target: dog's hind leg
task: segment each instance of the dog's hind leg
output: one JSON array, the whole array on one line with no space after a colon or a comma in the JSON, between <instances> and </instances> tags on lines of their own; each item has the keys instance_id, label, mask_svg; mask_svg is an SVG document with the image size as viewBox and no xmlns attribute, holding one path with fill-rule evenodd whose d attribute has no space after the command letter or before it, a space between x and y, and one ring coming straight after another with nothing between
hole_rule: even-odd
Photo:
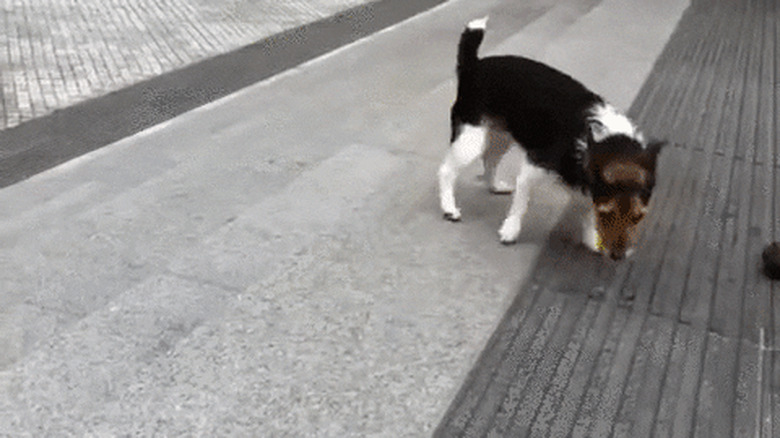
<instances>
[{"instance_id":1,"label":"dog's hind leg","mask_svg":"<svg viewBox=\"0 0 780 438\"><path fill-rule=\"evenodd\" d=\"M484 173L483 177L487 184L491 193L498 194L506 194L511 193L514 187L511 183L511 178L507 178L507 175L501 174L497 171L500 163L507 153L511 146L513 140L508 132L498 129L491 128L488 134L488 142L483 157Z\"/></svg>"},{"instance_id":2,"label":"dog's hind leg","mask_svg":"<svg viewBox=\"0 0 780 438\"><path fill-rule=\"evenodd\" d=\"M461 127L441 165L438 172L440 191L440 203L445 218L451 221L458 221L461 217L460 211L457 207L454 194L455 185L459 172L483 154L487 140L487 127L464 124Z\"/></svg>"}]
</instances>

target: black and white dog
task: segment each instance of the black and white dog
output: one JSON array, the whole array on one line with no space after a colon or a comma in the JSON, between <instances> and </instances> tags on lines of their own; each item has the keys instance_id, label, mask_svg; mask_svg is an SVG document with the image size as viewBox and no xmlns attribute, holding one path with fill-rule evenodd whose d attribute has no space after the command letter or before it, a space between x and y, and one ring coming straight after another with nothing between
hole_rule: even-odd
<instances>
[{"instance_id":1,"label":"black and white dog","mask_svg":"<svg viewBox=\"0 0 780 438\"><path fill-rule=\"evenodd\" d=\"M490 179L497 160L485 157L491 131L506 131L520 147L522 160L509 212L499 230L501 242L509 244L517 240L528 204L530 187L542 176L555 174L574 192L588 196L590 207L583 222L583 243L592 250L605 253L614 259L620 259L630 254L637 238L637 226L646 214L654 185L657 157L663 143L655 141L648 142L629 119L573 78L544 64L518 56L498 56L479 59L477 53L484 36L487 17L469 23L461 36L457 60L458 85L457 98L451 110L451 147L439 170L440 200L445 219L459 221L461 214L455 203L454 188L459 171L482 155L485 160L486 174Z\"/></svg>"}]
</instances>

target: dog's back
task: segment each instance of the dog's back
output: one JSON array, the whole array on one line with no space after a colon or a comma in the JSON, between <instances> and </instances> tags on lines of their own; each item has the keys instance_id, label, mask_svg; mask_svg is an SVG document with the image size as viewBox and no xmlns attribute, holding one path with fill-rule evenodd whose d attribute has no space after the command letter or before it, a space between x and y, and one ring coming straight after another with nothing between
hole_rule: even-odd
<instances>
[{"instance_id":1,"label":"dog's back","mask_svg":"<svg viewBox=\"0 0 780 438\"><path fill-rule=\"evenodd\" d=\"M578 138L586 129L586 112L591 108L604 103L602 99L579 82L566 74L539 62L519 56L496 56L479 59L477 52L484 35L484 27L474 26L471 22L461 35L458 52L458 88L457 97L451 111L452 139L462 124L479 125L488 119L496 126L503 126L529 154L529 158L539 165L557 173L569 184L575 186L581 186L579 168L560 164L568 162L567 156L575 157L577 145L572 140Z\"/></svg>"}]
</instances>

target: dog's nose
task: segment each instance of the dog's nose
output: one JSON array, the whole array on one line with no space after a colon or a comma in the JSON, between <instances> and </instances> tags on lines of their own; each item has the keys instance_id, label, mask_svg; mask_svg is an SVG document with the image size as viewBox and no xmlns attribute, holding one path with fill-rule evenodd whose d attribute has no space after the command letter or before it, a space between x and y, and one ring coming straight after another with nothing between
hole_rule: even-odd
<instances>
[{"instance_id":1,"label":"dog's nose","mask_svg":"<svg viewBox=\"0 0 780 438\"><path fill-rule=\"evenodd\" d=\"M611 251L609 255L611 259L616 261L624 259L626 255L625 251Z\"/></svg>"},{"instance_id":2,"label":"dog's nose","mask_svg":"<svg viewBox=\"0 0 780 438\"><path fill-rule=\"evenodd\" d=\"M618 238L613 245L609 249L609 255L611 259L616 260L620 260L626 257L628 248L628 246L626 243L626 239L622 238Z\"/></svg>"}]
</instances>

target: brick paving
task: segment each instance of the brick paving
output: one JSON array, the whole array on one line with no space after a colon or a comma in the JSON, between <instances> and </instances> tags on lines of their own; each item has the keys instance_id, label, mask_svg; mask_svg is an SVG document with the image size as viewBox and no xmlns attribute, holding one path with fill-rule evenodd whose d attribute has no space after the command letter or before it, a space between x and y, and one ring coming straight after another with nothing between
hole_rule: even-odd
<instances>
[{"instance_id":1,"label":"brick paving","mask_svg":"<svg viewBox=\"0 0 780 438\"><path fill-rule=\"evenodd\" d=\"M661 157L659 184L645 238L646 247L628 264L605 264L601 259L583 260L568 252L554 233L534 270L533 278L506 315L436 433L440 437L525 436L575 436L776 437L780 428L780 302L777 285L760 274L760 254L766 243L778 239L778 133L778 43L780 11L774 0L693 0L630 111L649 133L667 137L671 143Z\"/></svg>"},{"instance_id":2,"label":"brick paving","mask_svg":"<svg viewBox=\"0 0 780 438\"><path fill-rule=\"evenodd\" d=\"M103 95L135 83L238 48L287 29L315 21L345 9L367 3L371 0L298 0L281 2L274 0L232 0L220 2L195 0L0 0L0 130L7 129L85 100Z\"/></svg>"}]
</instances>

